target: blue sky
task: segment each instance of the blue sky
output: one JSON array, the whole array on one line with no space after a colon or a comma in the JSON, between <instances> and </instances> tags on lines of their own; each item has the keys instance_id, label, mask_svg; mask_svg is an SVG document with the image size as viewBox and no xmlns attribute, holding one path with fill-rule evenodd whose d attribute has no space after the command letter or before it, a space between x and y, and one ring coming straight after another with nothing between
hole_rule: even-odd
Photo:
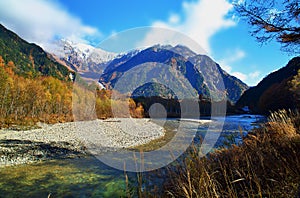
<instances>
[{"instance_id":1,"label":"blue sky","mask_svg":"<svg viewBox=\"0 0 300 198\"><path fill-rule=\"evenodd\" d=\"M103 40L122 31L132 28L148 26L153 27L161 27L171 29L183 33L191 38L204 48L211 58L220 63L221 67L231 74L238 77L249 85L253 86L269 73L286 65L288 61L292 56L280 51L280 44L272 42L262 46L251 37L249 31L249 26L235 16L231 3L226 0L153 0L149 1L135 0L108 0L110 1L80 0L21 0L0 0L0 22L8 28L13 30L26 40L37 43L47 50L51 50L52 41L58 38L65 38L94 45L98 45ZM159 35L153 31L149 31L149 38ZM163 40L167 38L159 38Z\"/></svg>"}]
</instances>

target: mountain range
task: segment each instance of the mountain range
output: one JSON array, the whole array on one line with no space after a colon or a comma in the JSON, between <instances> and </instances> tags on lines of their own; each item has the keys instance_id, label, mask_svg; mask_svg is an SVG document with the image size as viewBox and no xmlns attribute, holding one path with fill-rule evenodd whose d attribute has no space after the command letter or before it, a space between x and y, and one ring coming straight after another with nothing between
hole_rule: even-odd
<instances>
[{"instance_id":1,"label":"mountain range","mask_svg":"<svg viewBox=\"0 0 300 198\"><path fill-rule=\"evenodd\" d=\"M99 80L104 85L109 89L114 88L121 78L125 86L126 83L126 88L131 87L136 87L139 91L135 92L135 97L142 96L150 97L151 96L159 96L164 98L170 95L170 91L160 85L157 85L157 82L163 82L168 85L172 84L180 95L184 91L186 90L186 82L180 80L180 76L189 82L192 87L190 91L199 95L203 98L210 99L210 98L216 101L224 100L224 95L230 101L234 103L237 101L244 91L248 89L248 86L240 80L235 77L228 74L215 62L207 56L197 54L185 46L179 45L174 47L169 45L156 45L140 51L132 56L125 55L117 58L108 63L104 71ZM148 86L157 87L156 92L154 89L150 89ZM126 73L135 71L135 73L130 76ZM124 76L125 73L128 77ZM156 85L151 84L156 83Z\"/></svg>"},{"instance_id":2,"label":"mountain range","mask_svg":"<svg viewBox=\"0 0 300 198\"><path fill-rule=\"evenodd\" d=\"M247 106L253 113L265 113L283 108L299 109L300 87L300 57L295 57L284 67L268 75L256 86L248 89L247 85L237 78L226 73L221 66L208 57L208 56L197 54L185 46L181 45L174 46L166 45L156 45L148 48L135 50L118 54L105 51L86 44L80 44L65 40L56 41L56 51L47 52L37 45L24 40L17 35L0 24L0 60L6 64L12 64L14 72L18 75L33 79L40 76L51 76L63 81L75 80L72 77L75 72L80 74L85 79L91 81L97 81L105 87L111 89L122 82L125 87L133 87L132 93L132 97L145 97L158 96L165 99L172 98L176 98L180 91L187 91L192 94L198 94L200 99L206 99L221 100L226 96L229 101L236 103L236 107L241 108ZM191 85L190 87L184 86L187 82ZM149 82L143 82L147 79L153 79ZM133 75L126 75L133 71ZM173 87L167 87L170 83Z\"/></svg>"},{"instance_id":3,"label":"mountain range","mask_svg":"<svg viewBox=\"0 0 300 198\"><path fill-rule=\"evenodd\" d=\"M49 53L45 52L42 48L34 44L30 44L22 39L12 32L1 25L0 28L0 54L5 61L13 61L16 65L16 73L26 76L35 75L51 75L61 79L67 79L71 71L79 73L84 80L93 81L98 81L108 88L111 89L124 73L131 69L135 69L138 65L148 63L164 64L163 70L168 71L174 75L174 79L181 79L177 77L180 75L188 80L192 87L190 91L192 93L198 94L203 98L211 98L215 100L223 100L225 95L229 101L236 102L242 94L248 87L247 85L235 77L228 74L217 64L207 56L196 54L187 47L180 45L174 47L169 45L165 46L159 45L144 49L138 49L118 54L105 51L86 44L81 44L62 39L56 42L56 49ZM141 91L134 94L142 93L146 96L151 96L155 95L165 97L166 93L161 88L159 93L146 87L151 84L147 83L144 87L136 87ZM127 85L132 84L136 84L143 79L138 76L136 80L130 79ZM144 68L139 75L144 76L151 71ZM178 89L182 89L183 82L178 82ZM162 79L166 82L171 80L166 78ZM157 74L162 76L161 69ZM158 80L155 76L151 80ZM225 83L223 85L220 79ZM178 72L175 75L174 71ZM142 91L144 89L149 91Z\"/></svg>"},{"instance_id":4,"label":"mountain range","mask_svg":"<svg viewBox=\"0 0 300 198\"><path fill-rule=\"evenodd\" d=\"M51 53L56 60L79 74L84 79L88 81L99 81L100 85L109 89L114 88L115 83L122 77L124 73L136 68L138 65L152 62L168 65L174 68L178 71L187 79L194 89L192 91L204 98L212 98L215 100L219 100L223 99L225 95L229 101L235 103L248 87L245 83L235 77L228 74L216 63L207 56L197 54L184 45L178 45L174 47L169 45L158 45L143 49L138 49L117 54L105 51L86 44L80 44L65 40L59 40L57 43L57 49ZM143 95L147 97L156 95L165 98L171 94L163 87L158 88L159 85L155 85L160 91L154 90L152 84L147 82L143 87L135 87L140 91L134 91L134 97ZM146 79L137 78L135 81L128 79L133 86L139 84L137 81ZM151 71L144 68L140 73L141 76L144 76ZM222 79L224 84L222 89L221 83L220 79ZM157 81L154 76L151 80ZM170 81L170 79L164 79L164 81ZM129 85L129 81L125 84Z\"/></svg>"}]
</instances>

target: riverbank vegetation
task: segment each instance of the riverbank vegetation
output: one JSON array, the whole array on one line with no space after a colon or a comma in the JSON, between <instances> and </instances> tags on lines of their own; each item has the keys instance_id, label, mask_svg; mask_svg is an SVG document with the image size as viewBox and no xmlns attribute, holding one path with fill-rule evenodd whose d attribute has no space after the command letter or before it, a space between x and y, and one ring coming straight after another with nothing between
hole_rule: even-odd
<instances>
[{"instance_id":1,"label":"riverbank vegetation","mask_svg":"<svg viewBox=\"0 0 300 198\"><path fill-rule=\"evenodd\" d=\"M299 113L288 112L283 110L272 113L265 124L249 133L244 139L243 144L239 146L233 145L231 148L219 150L204 158L199 157L199 152L195 147L189 152L188 156L175 166L168 167L169 177L164 183L164 196L169 197L296 197L300 193L299 189L300 179L300 117Z\"/></svg>"}]
</instances>

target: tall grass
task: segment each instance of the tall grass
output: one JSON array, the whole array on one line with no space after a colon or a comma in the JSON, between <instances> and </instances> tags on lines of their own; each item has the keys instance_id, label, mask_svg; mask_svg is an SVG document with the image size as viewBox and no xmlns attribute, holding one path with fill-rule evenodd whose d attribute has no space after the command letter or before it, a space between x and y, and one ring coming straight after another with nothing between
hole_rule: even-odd
<instances>
[{"instance_id":1,"label":"tall grass","mask_svg":"<svg viewBox=\"0 0 300 198\"><path fill-rule=\"evenodd\" d=\"M189 151L188 156L181 161L178 165L168 167L169 175L164 184L164 196L169 197L272 197L295 197L299 196L300 178L300 144L299 125L300 115L296 112L286 111L282 110L271 114L267 122L258 129L252 130L244 139L243 144L239 146L235 146L217 151L204 158L200 158L196 145Z\"/></svg>"}]
</instances>

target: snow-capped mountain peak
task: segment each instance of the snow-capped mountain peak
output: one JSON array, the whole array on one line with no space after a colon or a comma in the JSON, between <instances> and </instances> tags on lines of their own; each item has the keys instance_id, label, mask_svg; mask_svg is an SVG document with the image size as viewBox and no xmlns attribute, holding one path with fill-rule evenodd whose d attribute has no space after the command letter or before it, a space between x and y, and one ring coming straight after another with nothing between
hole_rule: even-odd
<instances>
[{"instance_id":1,"label":"snow-capped mountain peak","mask_svg":"<svg viewBox=\"0 0 300 198\"><path fill-rule=\"evenodd\" d=\"M96 64L100 64L105 63L115 58L117 54L110 52L105 51L99 48L94 47L90 45L82 43L77 43L64 39L61 40L57 42L58 47L56 51L53 52L55 55L68 61L71 59L81 62L92 62Z\"/></svg>"}]
</instances>

